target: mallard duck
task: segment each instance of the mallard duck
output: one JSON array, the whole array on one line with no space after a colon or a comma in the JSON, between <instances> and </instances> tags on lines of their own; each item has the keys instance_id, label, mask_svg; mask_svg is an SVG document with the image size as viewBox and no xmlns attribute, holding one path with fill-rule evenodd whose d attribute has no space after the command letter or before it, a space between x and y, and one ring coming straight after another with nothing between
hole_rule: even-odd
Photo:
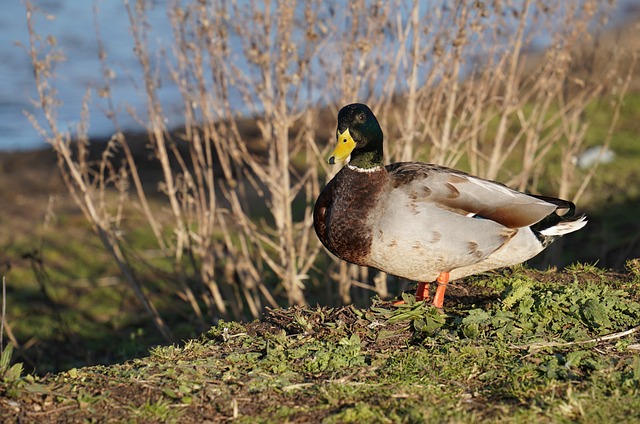
<instances>
[{"instance_id":1,"label":"mallard duck","mask_svg":"<svg viewBox=\"0 0 640 424\"><path fill-rule=\"evenodd\" d=\"M575 216L575 205L570 201L549 197L522 193L497 182L476 177L460 171L428 163L402 162L383 166L383 133L376 118L368 106L356 103L345 106L338 113L337 144L328 160L329 164L348 162L324 188L318 198L314 210L314 228L321 242L333 254L350 263L374 268L393 275L418 282L416 300L429 300L429 282L437 281L437 288L432 304L442 310L447 282L467 276L521 263L537 255L560 236L579 230L587 224L585 215Z\"/></svg>"}]
</instances>

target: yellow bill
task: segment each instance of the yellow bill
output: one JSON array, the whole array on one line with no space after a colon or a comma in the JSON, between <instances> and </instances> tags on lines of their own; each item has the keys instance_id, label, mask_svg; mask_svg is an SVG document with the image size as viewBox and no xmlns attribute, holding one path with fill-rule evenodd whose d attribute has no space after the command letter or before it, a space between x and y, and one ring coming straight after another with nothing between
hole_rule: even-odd
<instances>
[{"instance_id":1,"label":"yellow bill","mask_svg":"<svg viewBox=\"0 0 640 424\"><path fill-rule=\"evenodd\" d=\"M342 133L338 135L338 140L337 145L328 159L328 164L333 164L347 160L352 152L356 147L356 143L351 136L348 128Z\"/></svg>"}]
</instances>

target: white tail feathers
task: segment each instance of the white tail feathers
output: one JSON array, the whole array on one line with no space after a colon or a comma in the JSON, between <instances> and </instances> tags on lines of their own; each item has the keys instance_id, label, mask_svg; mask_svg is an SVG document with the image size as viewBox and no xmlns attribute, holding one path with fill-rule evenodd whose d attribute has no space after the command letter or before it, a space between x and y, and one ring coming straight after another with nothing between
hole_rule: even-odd
<instances>
[{"instance_id":1,"label":"white tail feathers","mask_svg":"<svg viewBox=\"0 0 640 424\"><path fill-rule=\"evenodd\" d=\"M561 236L579 230L584 227L587 223L586 216L582 215L576 219L569 221L569 220L560 222L553 226L540 231L541 234L545 236Z\"/></svg>"}]
</instances>

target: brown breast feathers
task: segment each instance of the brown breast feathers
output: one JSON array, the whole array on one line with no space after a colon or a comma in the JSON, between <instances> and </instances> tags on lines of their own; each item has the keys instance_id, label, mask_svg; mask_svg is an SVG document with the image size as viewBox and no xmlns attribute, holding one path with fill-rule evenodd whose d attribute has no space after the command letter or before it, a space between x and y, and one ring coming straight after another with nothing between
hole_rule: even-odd
<instances>
[{"instance_id":1,"label":"brown breast feathers","mask_svg":"<svg viewBox=\"0 0 640 424\"><path fill-rule=\"evenodd\" d=\"M318 198L314 211L314 224L317 235L327 249L342 259L358 265L366 265L365 260L369 254L372 240L371 230L368 219L370 213L376 205L380 194L386 184L387 172L382 167L379 171L369 172L360 172L345 166L327 185Z\"/></svg>"}]
</instances>

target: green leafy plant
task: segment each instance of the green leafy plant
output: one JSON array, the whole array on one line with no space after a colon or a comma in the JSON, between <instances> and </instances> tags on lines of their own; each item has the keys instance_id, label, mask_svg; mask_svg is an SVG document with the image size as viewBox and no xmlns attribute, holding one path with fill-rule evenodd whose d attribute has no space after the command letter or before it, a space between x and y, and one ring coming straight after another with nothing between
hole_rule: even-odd
<instances>
[{"instance_id":1,"label":"green leafy plant","mask_svg":"<svg viewBox=\"0 0 640 424\"><path fill-rule=\"evenodd\" d=\"M12 343L8 343L0 355L0 377L4 383L13 384L20 380L23 370L23 363L16 363L13 365L11 365L11 361L13 353L14 348Z\"/></svg>"},{"instance_id":2,"label":"green leafy plant","mask_svg":"<svg viewBox=\"0 0 640 424\"><path fill-rule=\"evenodd\" d=\"M462 320L461 330L464 336L471 338L494 336L512 341L519 341L551 337L555 340L572 341L591 338L612 331L618 331L637 324L640 319L640 305L629 301L627 293L621 290L612 289L605 284L594 282L550 285L525 278L519 278L506 287L501 302L495 304L489 309L472 309Z\"/></svg>"}]
</instances>

